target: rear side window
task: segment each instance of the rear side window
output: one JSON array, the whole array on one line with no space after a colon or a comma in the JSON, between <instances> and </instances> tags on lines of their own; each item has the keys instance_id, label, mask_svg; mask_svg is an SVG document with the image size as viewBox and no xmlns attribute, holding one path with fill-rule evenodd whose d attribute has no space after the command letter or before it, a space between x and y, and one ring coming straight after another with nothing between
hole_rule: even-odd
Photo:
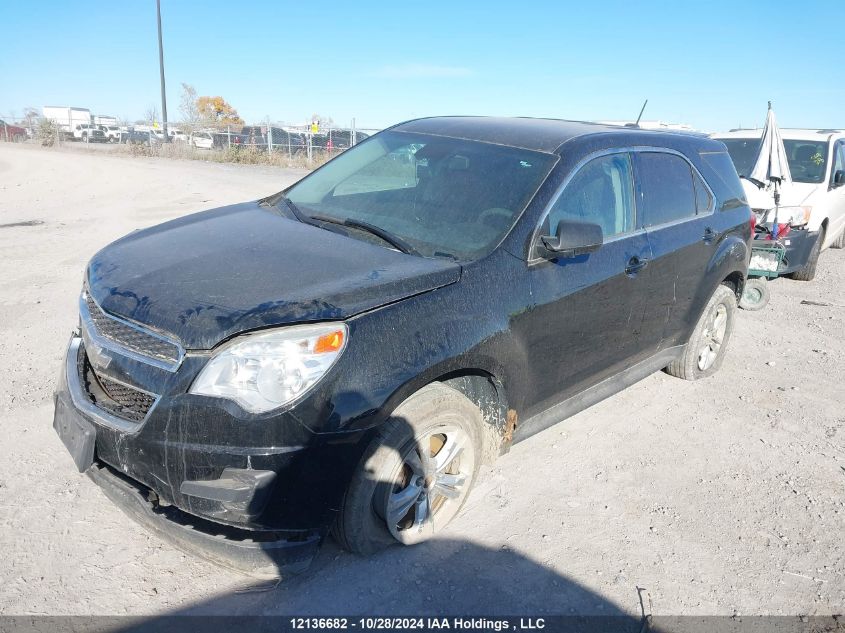
<instances>
[{"instance_id":1,"label":"rear side window","mask_svg":"<svg viewBox=\"0 0 845 633\"><path fill-rule=\"evenodd\" d=\"M727 152L700 152L702 172L713 190L718 202L719 210L724 211L742 206L747 205L746 196L734 165Z\"/></svg>"},{"instance_id":2,"label":"rear side window","mask_svg":"<svg viewBox=\"0 0 845 633\"><path fill-rule=\"evenodd\" d=\"M697 199L692 170L685 160L673 154L650 152L644 152L638 155L638 174L640 189L639 195L643 227L650 227L694 217L697 212Z\"/></svg>"},{"instance_id":3,"label":"rear side window","mask_svg":"<svg viewBox=\"0 0 845 633\"><path fill-rule=\"evenodd\" d=\"M631 161L628 153L610 155L597 158L583 166L566 186L550 211L549 216L549 229L553 234L561 220L595 223L600 225L605 237L627 233L633 229L634 221L631 166Z\"/></svg>"}]
</instances>

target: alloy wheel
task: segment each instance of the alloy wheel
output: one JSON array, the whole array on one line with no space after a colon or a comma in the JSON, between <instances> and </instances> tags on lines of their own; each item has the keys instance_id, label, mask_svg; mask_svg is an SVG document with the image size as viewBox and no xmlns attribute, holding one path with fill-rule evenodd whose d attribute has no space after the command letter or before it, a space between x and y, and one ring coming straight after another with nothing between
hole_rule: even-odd
<instances>
[{"instance_id":1,"label":"alloy wheel","mask_svg":"<svg viewBox=\"0 0 845 633\"><path fill-rule=\"evenodd\" d=\"M708 315L707 319L702 335L702 345L699 350L698 363L699 370L704 371L708 370L718 358L724 339L727 328L728 315L726 306L722 303L718 303L713 308Z\"/></svg>"},{"instance_id":2,"label":"alloy wheel","mask_svg":"<svg viewBox=\"0 0 845 633\"><path fill-rule=\"evenodd\" d=\"M468 435L459 428L448 425L434 429L424 437L413 440L403 453L401 462L394 471L390 479L392 485L381 514L389 531L396 540L404 544L412 544L428 539L451 519L460 508L469 490L474 471L475 461L474 449Z\"/></svg>"}]
</instances>

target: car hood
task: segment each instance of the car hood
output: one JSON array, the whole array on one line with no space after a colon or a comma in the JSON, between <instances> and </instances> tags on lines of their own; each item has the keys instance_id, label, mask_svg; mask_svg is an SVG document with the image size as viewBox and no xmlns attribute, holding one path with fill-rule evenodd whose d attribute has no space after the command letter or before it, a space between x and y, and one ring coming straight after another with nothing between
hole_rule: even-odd
<instances>
[{"instance_id":1,"label":"car hood","mask_svg":"<svg viewBox=\"0 0 845 633\"><path fill-rule=\"evenodd\" d=\"M203 212L130 234L101 250L88 264L87 279L90 295L106 311L178 339L186 349L209 349L233 335L253 329L284 324L342 319L458 281L462 268L453 262L410 255L282 217L273 209L251 202Z\"/></svg>"},{"instance_id":2,"label":"car hood","mask_svg":"<svg viewBox=\"0 0 845 633\"><path fill-rule=\"evenodd\" d=\"M781 206L798 206L811 203L810 198L820 191L826 191L826 185L822 184L791 182L780 187L781 199ZM769 187L761 189L746 179L741 180L750 206L757 209L769 209L774 207L773 190Z\"/></svg>"}]
</instances>

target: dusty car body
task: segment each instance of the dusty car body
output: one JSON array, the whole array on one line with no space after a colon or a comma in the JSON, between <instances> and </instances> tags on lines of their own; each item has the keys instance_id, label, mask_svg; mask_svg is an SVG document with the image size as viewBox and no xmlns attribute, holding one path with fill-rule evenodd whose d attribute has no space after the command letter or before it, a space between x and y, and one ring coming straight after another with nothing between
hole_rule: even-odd
<instances>
[{"instance_id":1,"label":"dusty car body","mask_svg":"<svg viewBox=\"0 0 845 633\"><path fill-rule=\"evenodd\" d=\"M479 467L525 438L663 368L686 379L708 376L719 367L730 332L733 307L747 270L751 214L724 145L705 137L548 120L452 117L410 121L373 136L275 197L195 214L126 236L97 253L88 265L79 304L80 330L72 337L56 396L55 427L76 461L114 500L144 523L214 560L253 570L301 569L333 524L340 542L354 551L371 551L383 543L422 541L458 511ZM323 372L294 397L277 395L308 372ZM260 360L287 345L276 366ZM324 370L313 360L323 353L334 354Z\"/></svg>"}]
</instances>

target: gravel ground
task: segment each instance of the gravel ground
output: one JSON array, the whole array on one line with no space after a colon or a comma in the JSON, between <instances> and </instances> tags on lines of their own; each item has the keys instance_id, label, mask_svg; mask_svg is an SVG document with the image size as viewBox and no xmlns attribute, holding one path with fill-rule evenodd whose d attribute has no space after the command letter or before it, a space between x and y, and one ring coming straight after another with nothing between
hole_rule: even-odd
<instances>
[{"instance_id":1,"label":"gravel ground","mask_svg":"<svg viewBox=\"0 0 845 633\"><path fill-rule=\"evenodd\" d=\"M815 282L775 281L771 304L761 312L741 312L724 366L716 377L692 384L657 373L626 391L518 445L485 473L463 512L435 542L414 548L394 548L367 560L344 553L329 541L307 574L271 587L190 557L145 532L114 507L88 478L79 475L52 428L51 392L68 337L77 320L76 304L85 262L101 247L127 232L202 209L266 195L297 179L302 171L123 157L2 144L0 148L0 373L5 387L0 394L0 614L333 613L640 614L640 597L654 614L840 614L845 606L845 412L843 406L845 367L845 250L824 252ZM804 299L831 305L805 305Z\"/></svg>"}]
</instances>

